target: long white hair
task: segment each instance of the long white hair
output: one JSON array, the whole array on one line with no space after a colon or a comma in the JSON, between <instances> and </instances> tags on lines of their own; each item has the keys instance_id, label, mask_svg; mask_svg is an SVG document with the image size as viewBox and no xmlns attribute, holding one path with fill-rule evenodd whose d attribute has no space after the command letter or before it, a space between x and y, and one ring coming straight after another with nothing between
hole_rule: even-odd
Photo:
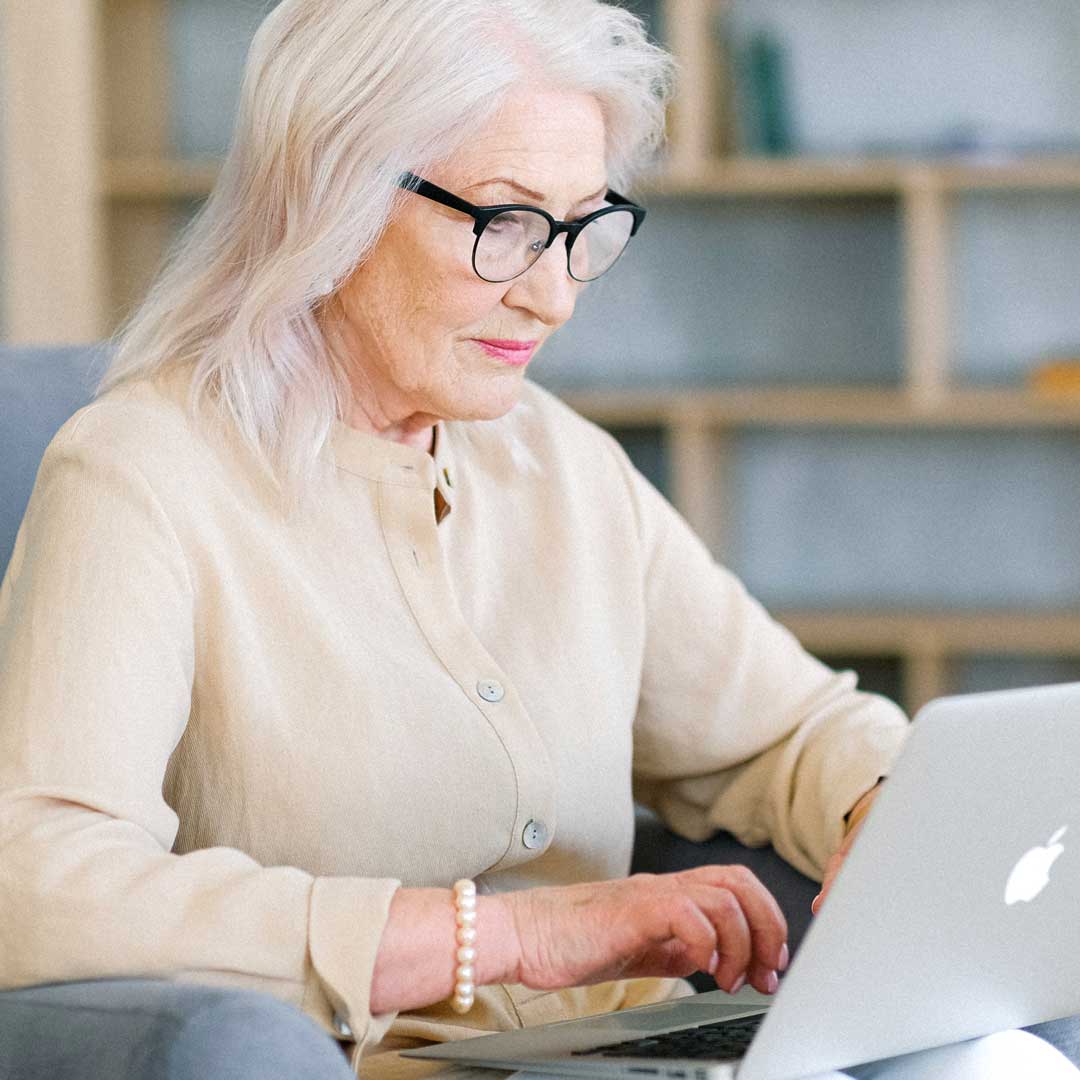
<instances>
[{"instance_id":1,"label":"long white hair","mask_svg":"<svg viewBox=\"0 0 1080 1080\"><path fill-rule=\"evenodd\" d=\"M319 309L371 251L404 197L397 177L446 159L499 108L507 89L528 78L595 96L604 111L610 184L624 191L662 143L666 105L672 93L674 62L668 53L648 41L641 20L623 8L594 0L284 0L267 15L250 46L231 146L210 198L176 242L145 300L113 337L114 355L97 392L183 364L193 367L189 408L197 418L209 400L218 419L230 421L295 507L321 473L318 457L335 419L346 416L351 393L348 375L319 328Z\"/></svg>"}]
</instances>

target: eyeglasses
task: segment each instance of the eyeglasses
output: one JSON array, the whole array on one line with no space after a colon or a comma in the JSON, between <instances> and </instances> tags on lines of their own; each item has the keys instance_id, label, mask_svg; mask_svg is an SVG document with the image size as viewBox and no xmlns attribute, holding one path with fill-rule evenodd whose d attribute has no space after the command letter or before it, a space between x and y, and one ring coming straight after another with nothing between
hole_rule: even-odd
<instances>
[{"instance_id":1,"label":"eyeglasses","mask_svg":"<svg viewBox=\"0 0 1080 1080\"><path fill-rule=\"evenodd\" d=\"M514 279L527 271L562 232L567 234L566 245L568 273L580 283L595 280L615 264L644 219L647 210L610 190L605 195L607 205L575 221L559 221L541 208L523 204L476 206L408 171L399 178L400 187L468 215L474 219L475 240L471 265L478 276L487 282L500 283Z\"/></svg>"}]
</instances>

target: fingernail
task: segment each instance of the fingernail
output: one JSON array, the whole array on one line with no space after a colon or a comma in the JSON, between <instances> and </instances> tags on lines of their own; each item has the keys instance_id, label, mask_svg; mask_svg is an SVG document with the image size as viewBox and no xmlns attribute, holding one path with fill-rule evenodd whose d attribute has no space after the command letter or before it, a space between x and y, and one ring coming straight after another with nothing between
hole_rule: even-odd
<instances>
[{"instance_id":1,"label":"fingernail","mask_svg":"<svg viewBox=\"0 0 1080 1080\"><path fill-rule=\"evenodd\" d=\"M718 952L714 950L711 955L707 970L710 975L715 975L719 960Z\"/></svg>"},{"instance_id":2,"label":"fingernail","mask_svg":"<svg viewBox=\"0 0 1080 1080\"><path fill-rule=\"evenodd\" d=\"M790 960L788 945L784 943L781 949L778 964L779 971L786 971Z\"/></svg>"},{"instance_id":3,"label":"fingernail","mask_svg":"<svg viewBox=\"0 0 1080 1080\"><path fill-rule=\"evenodd\" d=\"M732 985L729 991L730 994L735 994L746 984L746 977L745 973L739 976Z\"/></svg>"},{"instance_id":4,"label":"fingernail","mask_svg":"<svg viewBox=\"0 0 1080 1080\"><path fill-rule=\"evenodd\" d=\"M767 991L768 994L775 994L778 988L779 981L777 971L771 971L767 977L766 981Z\"/></svg>"},{"instance_id":5,"label":"fingernail","mask_svg":"<svg viewBox=\"0 0 1080 1080\"><path fill-rule=\"evenodd\" d=\"M812 900L811 908L813 913L816 914L822 898L822 894L820 893Z\"/></svg>"}]
</instances>

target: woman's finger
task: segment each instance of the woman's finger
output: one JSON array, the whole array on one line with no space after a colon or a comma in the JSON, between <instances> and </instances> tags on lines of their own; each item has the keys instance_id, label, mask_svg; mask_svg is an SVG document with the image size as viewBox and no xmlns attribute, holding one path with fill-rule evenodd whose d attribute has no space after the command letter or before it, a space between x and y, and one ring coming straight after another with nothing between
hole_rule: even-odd
<instances>
[{"instance_id":1,"label":"woman's finger","mask_svg":"<svg viewBox=\"0 0 1080 1080\"><path fill-rule=\"evenodd\" d=\"M668 934L682 943L687 958L699 970L707 970L713 953L719 951L718 928L707 907L702 907L702 897L695 895L695 889L681 889L677 893L666 896L663 904L664 916L668 921Z\"/></svg>"},{"instance_id":2,"label":"woman's finger","mask_svg":"<svg viewBox=\"0 0 1080 1080\"><path fill-rule=\"evenodd\" d=\"M746 981L746 975L753 956L751 928L738 896L729 888L702 883L684 885L687 892L708 918L715 929L717 961L713 974L718 986L733 993Z\"/></svg>"},{"instance_id":3,"label":"woman's finger","mask_svg":"<svg viewBox=\"0 0 1080 1080\"><path fill-rule=\"evenodd\" d=\"M728 889L737 897L749 927L752 951L752 964L767 971L779 971L784 966L787 926L786 918L774 897L748 868L741 866L705 866L690 872L718 886ZM763 989L765 979L753 982L758 989Z\"/></svg>"}]
</instances>

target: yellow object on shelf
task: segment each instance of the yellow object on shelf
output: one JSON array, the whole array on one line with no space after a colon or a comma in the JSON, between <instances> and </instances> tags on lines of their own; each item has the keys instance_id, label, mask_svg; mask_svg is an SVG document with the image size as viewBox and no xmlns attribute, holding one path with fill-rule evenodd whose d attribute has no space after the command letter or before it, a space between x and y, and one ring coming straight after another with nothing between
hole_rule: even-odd
<instances>
[{"instance_id":1,"label":"yellow object on shelf","mask_svg":"<svg viewBox=\"0 0 1080 1080\"><path fill-rule=\"evenodd\" d=\"M1080 396L1080 357L1056 359L1039 364L1031 373L1030 382L1032 389L1038 393L1050 396Z\"/></svg>"}]
</instances>

